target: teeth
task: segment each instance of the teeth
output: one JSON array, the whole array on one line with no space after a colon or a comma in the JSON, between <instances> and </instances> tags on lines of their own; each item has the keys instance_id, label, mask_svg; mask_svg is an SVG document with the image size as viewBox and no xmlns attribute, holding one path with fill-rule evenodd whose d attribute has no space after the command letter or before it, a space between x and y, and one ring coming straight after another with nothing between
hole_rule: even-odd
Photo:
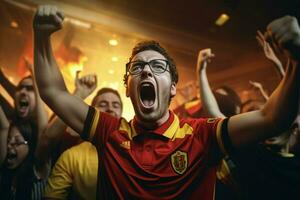
<instances>
[{"instance_id":1,"label":"teeth","mask_svg":"<svg viewBox=\"0 0 300 200\"><path fill-rule=\"evenodd\" d=\"M148 87L153 86L149 83L142 83L143 88L144 87Z\"/></svg>"}]
</instances>

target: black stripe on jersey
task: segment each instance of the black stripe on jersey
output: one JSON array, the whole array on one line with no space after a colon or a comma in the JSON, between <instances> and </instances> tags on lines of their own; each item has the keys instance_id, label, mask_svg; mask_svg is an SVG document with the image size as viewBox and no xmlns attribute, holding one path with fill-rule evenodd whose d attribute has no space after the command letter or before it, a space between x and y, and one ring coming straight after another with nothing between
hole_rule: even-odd
<instances>
[{"instance_id":1,"label":"black stripe on jersey","mask_svg":"<svg viewBox=\"0 0 300 200\"><path fill-rule=\"evenodd\" d=\"M221 135L224 147L228 154L230 155L235 151L235 147L233 145L230 136L229 138L228 128L228 124L229 118L225 118L223 121L221 129L221 133L222 133Z\"/></svg>"},{"instance_id":2,"label":"black stripe on jersey","mask_svg":"<svg viewBox=\"0 0 300 200\"><path fill-rule=\"evenodd\" d=\"M90 106L89 107L89 108L86 119L85 118L84 126L81 136L82 139L84 140L88 140L90 132L92 126L93 118L95 114L96 111L94 107Z\"/></svg>"}]
</instances>

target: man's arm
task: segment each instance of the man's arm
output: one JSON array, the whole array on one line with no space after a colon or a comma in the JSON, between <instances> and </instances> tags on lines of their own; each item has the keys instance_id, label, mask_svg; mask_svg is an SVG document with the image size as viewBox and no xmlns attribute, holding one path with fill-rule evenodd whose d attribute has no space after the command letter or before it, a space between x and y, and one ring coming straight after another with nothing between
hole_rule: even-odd
<instances>
[{"instance_id":1,"label":"man's arm","mask_svg":"<svg viewBox=\"0 0 300 200\"><path fill-rule=\"evenodd\" d=\"M55 116L48 125L48 126L44 132L39 139L35 155L37 160L41 163L46 163L49 159L51 154L56 147L67 127L67 126L59 117ZM97 82L93 82L93 87L89 87L89 83L88 85L90 79L97 80L96 75L92 74L87 75L80 78L79 77L79 72L77 72L75 82L75 88L74 95L82 99L86 99L89 95L93 93L97 86Z\"/></svg>"},{"instance_id":2,"label":"man's arm","mask_svg":"<svg viewBox=\"0 0 300 200\"><path fill-rule=\"evenodd\" d=\"M262 84L258 82L252 81L250 79L249 83L255 88L258 89L265 101L266 101L270 98L269 97L267 93L264 89Z\"/></svg>"},{"instance_id":3,"label":"man's arm","mask_svg":"<svg viewBox=\"0 0 300 200\"><path fill-rule=\"evenodd\" d=\"M13 99L16 91L16 86L11 82L9 80L5 75L1 67L0 68L0 83L7 92Z\"/></svg>"},{"instance_id":4,"label":"man's arm","mask_svg":"<svg viewBox=\"0 0 300 200\"><path fill-rule=\"evenodd\" d=\"M88 112L88 105L84 103L81 99L72 95L68 92L63 79L53 55L50 38L51 34L62 28L63 18L63 14L53 6L40 6L35 15L33 24L34 26L34 67L37 85L39 89L41 97L48 106L63 120L72 128L77 132L81 133L83 129L86 116ZM90 86L96 80L91 80Z\"/></svg>"},{"instance_id":5,"label":"man's arm","mask_svg":"<svg viewBox=\"0 0 300 200\"><path fill-rule=\"evenodd\" d=\"M33 67L31 63L29 62L28 58L24 57L24 59L26 66L32 77L33 81L34 90L36 101L35 115L35 119L37 123L38 131L38 135L40 136L45 129L48 123L48 116L44 103L41 98L39 92L38 88L37 88L35 75L33 71Z\"/></svg>"},{"instance_id":6,"label":"man's arm","mask_svg":"<svg viewBox=\"0 0 300 200\"><path fill-rule=\"evenodd\" d=\"M7 139L9 128L9 123L2 109L1 104L0 107L0 166L2 166L2 164L5 159L7 151Z\"/></svg>"},{"instance_id":7,"label":"man's arm","mask_svg":"<svg viewBox=\"0 0 300 200\"><path fill-rule=\"evenodd\" d=\"M204 111L207 114L211 117L225 117L223 113L220 110L218 104L210 87L207 77L206 68L207 68L207 64L213 56L215 55L211 53L211 49L206 49L199 51L197 65L197 77L200 91L200 96Z\"/></svg>"},{"instance_id":8,"label":"man's arm","mask_svg":"<svg viewBox=\"0 0 300 200\"><path fill-rule=\"evenodd\" d=\"M241 114L230 118L228 125L228 131L232 142L235 147L240 147L281 133L288 129L297 115L300 87L300 68L299 64L300 56L300 29L297 20L293 17L288 16L275 20L268 25L266 36L268 38L272 38L278 46L291 61L293 63L287 68L285 76L271 96L262 110Z\"/></svg>"},{"instance_id":9,"label":"man's arm","mask_svg":"<svg viewBox=\"0 0 300 200\"><path fill-rule=\"evenodd\" d=\"M14 109L12 105L0 94L0 104L2 107L5 114L8 119L11 119L14 113Z\"/></svg>"},{"instance_id":10,"label":"man's arm","mask_svg":"<svg viewBox=\"0 0 300 200\"><path fill-rule=\"evenodd\" d=\"M26 66L32 77L33 81L33 85L36 102L35 112L34 119L36 121L38 130L38 143L42 140L42 136L45 130L48 123L48 116L44 103L41 98L39 92L38 88L37 88L35 75L33 71L33 66L30 62L27 57L24 57L24 59ZM47 177L50 172L51 168L51 164L49 159L46 161L42 163L37 159L35 159L35 172L39 177L40 178L47 178ZM43 149L44 150L39 149L36 148L35 153L38 151L46 151Z\"/></svg>"},{"instance_id":11,"label":"man's arm","mask_svg":"<svg viewBox=\"0 0 300 200\"><path fill-rule=\"evenodd\" d=\"M281 78L283 78L284 74L285 74L284 69L281 62L276 55L274 51L270 45L269 42L266 41L263 35L260 31L257 31L257 35L256 38L259 44L263 49L266 57L268 59L272 62L273 62L276 68L280 74Z\"/></svg>"}]
</instances>

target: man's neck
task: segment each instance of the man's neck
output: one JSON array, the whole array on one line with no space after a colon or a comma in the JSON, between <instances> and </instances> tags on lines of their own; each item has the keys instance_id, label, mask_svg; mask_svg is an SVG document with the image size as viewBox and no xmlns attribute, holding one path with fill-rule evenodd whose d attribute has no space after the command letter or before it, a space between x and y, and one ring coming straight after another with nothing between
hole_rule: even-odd
<instances>
[{"instance_id":1,"label":"man's neck","mask_svg":"<svg viewBox=\"0 0 300 200\"><path fill-rule=\"evenodd\" d=\"M143 127L145 129L152 130L157 128L164 124L169 118L170 116L169 110L168 112L166 112L164 116L158 120L153 122L150 122L140 121L136 118L137 121L139 125Z\"/></svg>"}]
</instances>

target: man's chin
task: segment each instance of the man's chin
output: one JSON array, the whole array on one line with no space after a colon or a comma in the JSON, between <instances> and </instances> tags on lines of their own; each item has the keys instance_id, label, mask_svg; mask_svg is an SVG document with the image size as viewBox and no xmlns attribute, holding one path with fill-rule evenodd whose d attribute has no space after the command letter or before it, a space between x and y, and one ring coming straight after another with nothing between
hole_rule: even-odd
<instances>
[{"instance_id":1,"label":"man's chin","mask_svg":"<svg viewBox=\"0 0 300 200\"><path fill-rule=\"evenodd\" d=\"M18 111L18 117L23 118L27 118L25 119L29 118L29 112L27 111L23 112L25 111Z\"/></svg>"}]
</instances>

